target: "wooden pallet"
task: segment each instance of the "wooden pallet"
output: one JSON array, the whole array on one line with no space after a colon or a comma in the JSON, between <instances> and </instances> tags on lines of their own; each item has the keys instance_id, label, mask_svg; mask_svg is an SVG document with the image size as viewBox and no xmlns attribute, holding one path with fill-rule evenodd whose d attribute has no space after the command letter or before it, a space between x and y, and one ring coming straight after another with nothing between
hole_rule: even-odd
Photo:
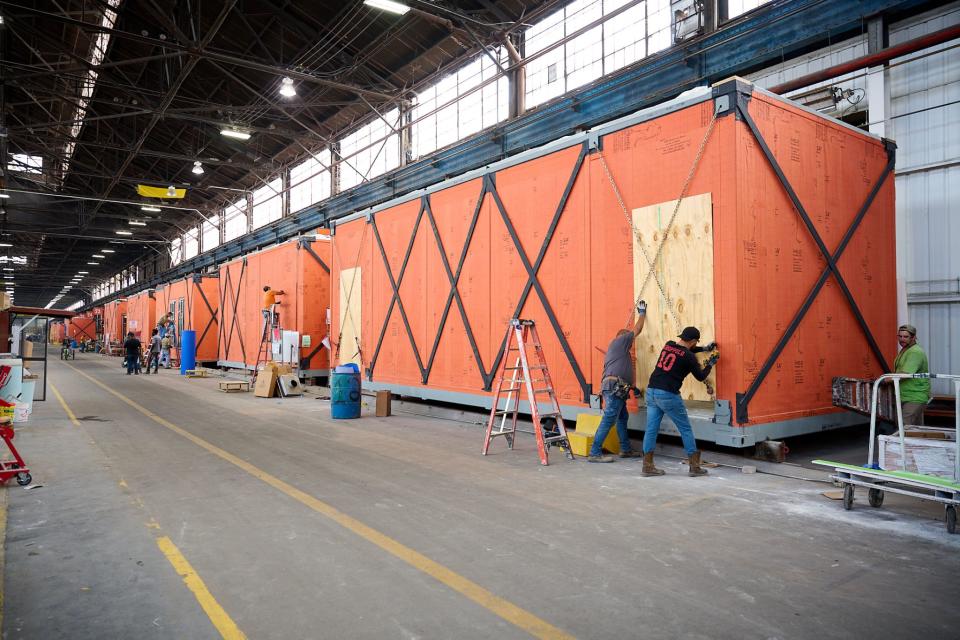
<instances>
[{"instance_id":1,"label":"wooden pallet","mask_svg":"<svg viewBox=\"0 0 960 640\"><path fill-rule=\"evenodd\" d=\"M219 381L219 390L226 393L247 392L250 390L250 383L246 381Z\"/></svg>"},{"instance_id":2,"label":"wooden pallet","mask_svg":"<svg viewBox=\"0 0 960 640\"><path fill-rule=\"evenodd\" d=\"M185 371L185 376L188 378L205 378L210 377L208 370L204 369L193 369Z\"/></svg>"}]
</instances>

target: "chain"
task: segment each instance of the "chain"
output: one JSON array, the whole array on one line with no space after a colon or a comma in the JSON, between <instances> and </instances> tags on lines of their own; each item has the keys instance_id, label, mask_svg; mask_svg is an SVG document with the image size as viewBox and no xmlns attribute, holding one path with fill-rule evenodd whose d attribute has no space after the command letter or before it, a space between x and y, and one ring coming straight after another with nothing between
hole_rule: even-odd
<instances>
[{"instance_id":1,"label":"chain","mask_svg":"<svg viewBox=\"0 0 960 640\"><path fill-rule=\"evenodd\" d=\"M643 296L643 293L652 277L666 303L670 313L679 330L682 324L675 310L672 299L667 293L663 284L656 273L655 264L660 258L672 227L679 212L682 201L686 196L703 156L708 141L717 122L717 114L715 110L713 115L699 146L698 151L684 182L672 213L664 230L663 237L652 260L641 241L639 232L634 225L621 193L615 181L603 155L598 148L598 156L626 220L636 239L636 243L647 263L649 268L634 302L634 307ZM633 310L631 310L628 324L633 315Z\"/></svg>"}]
</instances>

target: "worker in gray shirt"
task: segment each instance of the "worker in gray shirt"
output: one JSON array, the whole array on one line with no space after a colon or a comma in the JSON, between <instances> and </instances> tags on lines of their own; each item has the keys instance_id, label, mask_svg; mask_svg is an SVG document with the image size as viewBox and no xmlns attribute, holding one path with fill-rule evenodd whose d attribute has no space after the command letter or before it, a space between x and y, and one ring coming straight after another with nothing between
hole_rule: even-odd
<instances>
[{"instance_id":1,"label":"worker in gray shirt","mask_svg":"<svg viewBox=\"0 0 960 640\"><path fill-rule=\"evenodd\" d=\"M589 462L614 462L614 457L602 455L602 445L611 428L615 423L620 443L620 458L640 457L643 453L631 450L627 429L628 413L626 407L626 401L631 390L635 388L635 367L630 352L636 338L644 326L647 304L641 299L636 305L637 319L633 329L621 329L609 345L606 353L601 383L601 390L603 402L603 412L601 421L596 432L588 458Z\"/></svg>"}]
</instances>

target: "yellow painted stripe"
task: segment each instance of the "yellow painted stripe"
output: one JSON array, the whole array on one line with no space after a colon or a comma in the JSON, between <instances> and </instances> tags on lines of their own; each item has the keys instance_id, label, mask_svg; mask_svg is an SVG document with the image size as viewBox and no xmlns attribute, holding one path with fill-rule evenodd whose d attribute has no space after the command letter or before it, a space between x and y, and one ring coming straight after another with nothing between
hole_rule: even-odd
<instances>
[{"instance_id":1,"label":"yellow painted stripe","mask_svg":"<svg viewBox=\"0 0 960 640\"><path fill-rule=\"evenodd\" d=\"M570 639L574 637L522 608L496 595L478 584L348 515L240 458L187 431L152 412L136 402L68 363L70 368L154 421L226 461L234 465L315 511L329 518L350 531L465 596L472 601L534 636L546 640Z\"/></svg>"},{"instance_id":2,"label":"yellow painted stripe","mask_svg":"<svg viewBox=\"0 0 960 640\"><path fill-rule=\"evenodd\" d=\"M75 415L69 407L63 397L54 385L50 382L50 387L54 394L57 398L64 410L67 415L71 421L75 426L81 426L78 420Z\"/></svg>"},{"instance_id":3,"label":"yellow painted stripe","mask_svg":"<svg viewBox=\"0 0 960 640\"><path fill-rule=\"evenodd\" d=\"M247 637L237 626L208 590L204 582L179 550L169 538L165 536L157 539L157 545L171 563L186 585L194 595L208 617L225 640L243 640Z\"/></svg>"},{"instance_id":4,"label":"yellow painted stripe","mask_svg":"<svg viewBox=\"0 0 960 640\"><path fill-rule=\"evenodd\" d=\"M194 595L214 626L225 640L241 640L247 638L211 594L202 580L186 559L167 536L156 539L158 546L171 563L186 585ZM51 383L51 388L72 422L77 426L81 426L75 415L57 389ZM0 516L0 545L2 542L5 529L6 512L4 507ZM0 623L2 623L2 571L0 571ZM147 527L159 529L159 524L154 528L152 518ZM0 570L2 570L2 548L0 548ZM121 487L125 487L126 483L122 478L120 482ZM142 501L139 506L143 508Z\"/></svg>"}]
</instances>

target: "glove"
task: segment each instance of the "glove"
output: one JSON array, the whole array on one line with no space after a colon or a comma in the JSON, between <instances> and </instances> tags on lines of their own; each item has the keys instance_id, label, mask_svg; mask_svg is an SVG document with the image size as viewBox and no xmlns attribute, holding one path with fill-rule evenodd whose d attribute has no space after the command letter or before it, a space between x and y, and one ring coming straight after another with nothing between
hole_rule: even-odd
<instances>
[{"instance_id":1,"label":"glove","mask_svg":"<svg viewBox=\"0 0 960 640\"><path fill-rule=\"evenodd\" d=\"M636 306L636 311L638 316L645 316L647 307L647 304L645 300L640 300Z\"/></svg>"},{"instance_id":2,"label":"glove","mask_svg":"<svg viewBox=\"0 0 960 640\"><path fill-rule=\"evenodd\" d=\"M714 341L713 341L703 347L704 352L705 351L712 351L716 350L718 346L716 342Z\"/></svg>"},{"instance_id":3,"label":"glove","mask_svg":"<svg viewBox=\"0 0 960 640\"><path fill-rule=\"evenodd\" d=\"M707 361L707 365L711 367L715 366L719 360L720 356L718 352L714 352Z\"/></svg>"}]
</instances>

